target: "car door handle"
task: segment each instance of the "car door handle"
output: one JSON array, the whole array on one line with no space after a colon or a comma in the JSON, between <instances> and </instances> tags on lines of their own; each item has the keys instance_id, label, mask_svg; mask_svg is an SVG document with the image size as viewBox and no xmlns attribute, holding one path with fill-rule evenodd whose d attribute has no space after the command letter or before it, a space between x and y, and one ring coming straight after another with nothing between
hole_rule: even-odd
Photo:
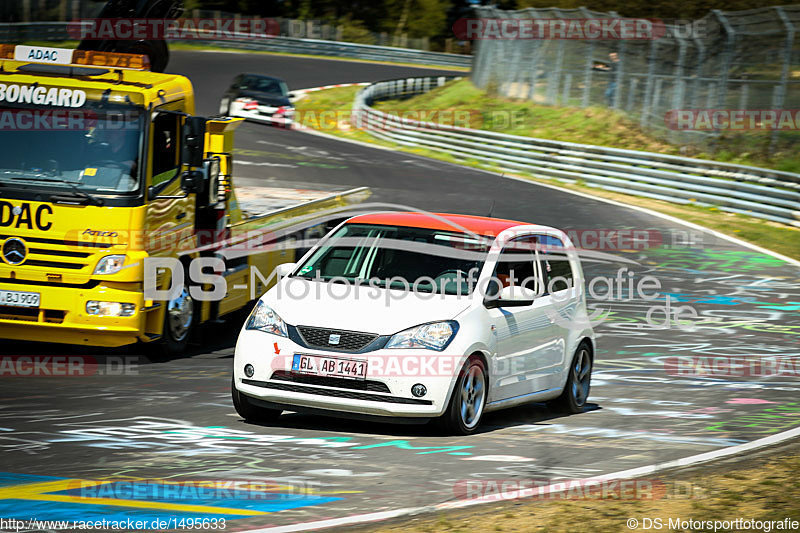
<instances>
[{"instance_id":1,"label":"car door handle","mask_svg":"<svg viewBox=\"0 0 800 533\"><path fill-rule=\"evenodd\" d=\"M180 220L186 217L186 212L181 212L176 215L176 219Z\"/></svg>"}]
</instances>

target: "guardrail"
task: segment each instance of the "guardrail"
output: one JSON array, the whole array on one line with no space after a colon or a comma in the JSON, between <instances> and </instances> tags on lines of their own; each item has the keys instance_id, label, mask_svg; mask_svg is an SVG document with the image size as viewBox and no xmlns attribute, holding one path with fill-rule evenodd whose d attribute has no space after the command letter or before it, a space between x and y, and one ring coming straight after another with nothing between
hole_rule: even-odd
<instances>
[{"instance_id":1,"label":"guardrail","mask_svg":"<svg viewBox=\"0 0 800 533\"><path fill-rule=\"evenodd\" d=\"M408 146L417 146L450 154L458 158L486 163L507 170L525 171L535 176L557 179L568 182L582 182L602 189L683 204L714 206L721 210L800 227L800 174L677 156L526 137L413 120L381 112L371 106L377 100L401 98L424 93L459 77L437 76L390 80L372 84L359 91L353 103L353 126L364 130L376 137Z\"/></svg>"},{"instance_id":2,"label":"guardrail","mask_svg":"<svg viewBox=\"0 0 800 533\"><path fill-rule=\"evenodd\" d=\"M278 36L256 41L250 36L242 34L241 39L175 40L179 42L189 42L204 45L225 48L274 52L279 53L303 54L402 63L413 63L429 65L457 67L471 67L472 56L468 55L434 52L419 50L344 42L284 37ZM72 39L67 30L67 22L34 22L30 23L0 23L0 42L41 41L60 41Z\"/></svg>"}]
</instances>

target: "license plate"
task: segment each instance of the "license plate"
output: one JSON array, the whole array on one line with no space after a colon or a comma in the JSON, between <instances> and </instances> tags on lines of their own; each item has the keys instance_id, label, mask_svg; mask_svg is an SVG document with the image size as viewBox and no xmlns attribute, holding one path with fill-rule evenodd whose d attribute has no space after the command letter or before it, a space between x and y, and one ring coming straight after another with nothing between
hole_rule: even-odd
<instances>
[{"instance_id":1,"label":"license plate","mask_svg":"<svg viewBox=\"0 0 800 533\"><path fill-rule=\"evenodd\" d=\"M40 303L40 294L38 293L0 290L0 305L4 306L23 307L39 307Z\"/></svg>"},{"instance_id":2,"label":"license plate","mask_svg":"<svg viewBox=\"0 0 800 533\"><path fill-rule=\"evenodd\" d=\"M292 372L319 376L338 377L363 380L366 378L367 365L366 361L357 360L334 357L318 356L299 354L295 354L293 359Z\"/></svg>"}]
</instances>

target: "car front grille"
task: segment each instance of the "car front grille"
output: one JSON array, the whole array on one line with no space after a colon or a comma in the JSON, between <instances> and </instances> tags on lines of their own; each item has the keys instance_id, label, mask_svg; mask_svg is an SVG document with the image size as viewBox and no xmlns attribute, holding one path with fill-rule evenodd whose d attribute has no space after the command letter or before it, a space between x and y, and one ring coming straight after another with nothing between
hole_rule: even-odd
<instances>
[{"instance_id":1,"label":"car front grille","mask_svg":"<svg viewBox=\"0 0 800 533\"><path fill-rule=\"evenodd\" d=\"M305 384L365 391L373 392L390 393L390 389L385 383L372 380L359 380L335 377L319 376L296 374L290 372L278 370L274 372L271 377L272 380L277 380Z\"/></svg>"},{"instance_id":2,"label":"car front grille","mask_svg":"<svg viewBox=\"0 0 800 533\"><path fill-rule=\"evenodd\" d=\"M303 326L297 326L297 329L302 339L308 347L320 348L324 349L347 352L357 352L365 348L380 336L376 334ZM338 344L329 342L332 335L339 335L339 340Z\"/></svg>"},{"instance_id":3,"label":"car front grille","mask_svg":"<svg viewBox=\"0 0 800 533\"><path fill-rule=\"evenodd\" d=\"M249 379L240 379L243 384L281 391L320 395L323 396L370 401L412 405L432 405L433 401L415 398L408 398L368 393L359 391L342 390L322 388L318 387L301 385L292 383L267 382Z\"/></svg>"}]
</instances>

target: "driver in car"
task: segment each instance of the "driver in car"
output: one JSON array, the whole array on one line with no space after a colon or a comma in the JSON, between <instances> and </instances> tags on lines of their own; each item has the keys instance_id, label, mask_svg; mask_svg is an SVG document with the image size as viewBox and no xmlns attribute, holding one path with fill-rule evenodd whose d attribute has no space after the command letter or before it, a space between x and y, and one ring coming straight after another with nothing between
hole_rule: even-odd
<instances>
[{"instance_id":1,"label":"driver in car","mask_svg":"<svg viewBox=\"0 0 800 533\"><path fill-rule=\"evenodd\" d=\"M90 134L89 146L92 153L91 165L87 170L93 167L96 174L96 167L111 167L121 169L126 176L136 179L138 167L136 159L138 135L136 131L126 131L120 128L109 129L97 128ZM94 175L85 172L84 176Z\"/></svg>"}]
</instances>

